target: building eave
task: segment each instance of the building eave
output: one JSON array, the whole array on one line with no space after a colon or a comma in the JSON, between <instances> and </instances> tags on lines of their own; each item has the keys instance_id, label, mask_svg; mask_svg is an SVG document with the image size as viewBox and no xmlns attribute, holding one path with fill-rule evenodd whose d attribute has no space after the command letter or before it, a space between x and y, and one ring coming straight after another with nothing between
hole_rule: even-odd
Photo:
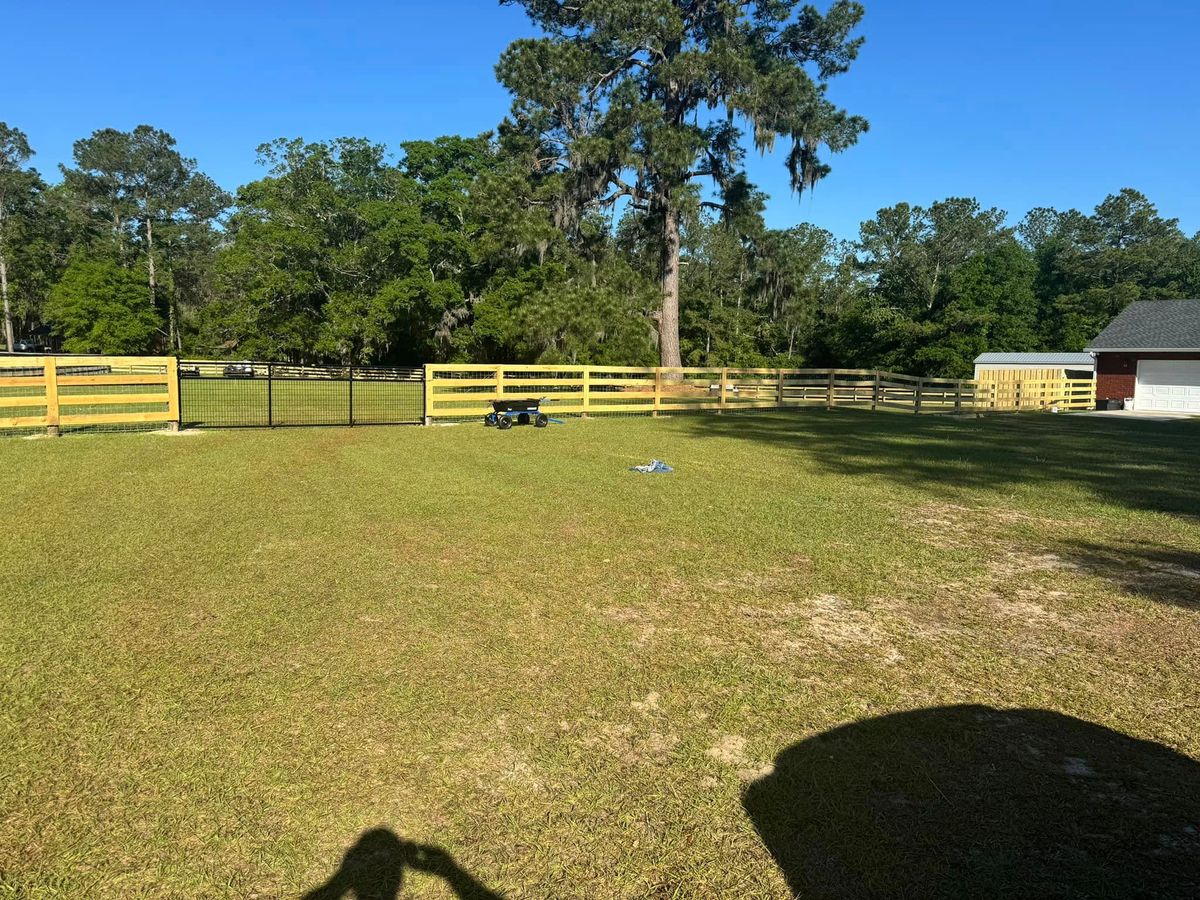
<instances>
[{"instance_id":1,"label":"building eave","mask_svg":"<svg viewBox=\"0 0 1200 900\"><path fill-rule=\"evenodd\" d=\"M1084 352L1089 352L1094 354L1101 353L1200 353L1200 348L1165 348L1139 347L1137 348L1086 348Z\"/></svg>"}]
</instances>

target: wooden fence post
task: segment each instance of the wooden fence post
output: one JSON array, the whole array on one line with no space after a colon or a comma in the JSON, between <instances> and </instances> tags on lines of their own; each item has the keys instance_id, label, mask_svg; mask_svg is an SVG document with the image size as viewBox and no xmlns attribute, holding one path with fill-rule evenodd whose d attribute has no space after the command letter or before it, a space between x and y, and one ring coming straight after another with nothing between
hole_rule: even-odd
<instances>
[{"instance_id":1,"label":"wooden fence post","mask_svg":"<svg viewBox=\"0 0 1200 900\"><path fill-rule=\"evenodd\" d=\"M497 366L495 374L496 388L496 394L498 399L504 399L504 366Z\"/></svg>"},{"instance_id":2,"label":"wooden fence post","mask_svg":"<svg viewBox=\"0 0 1200 900\"><path fill-rule=\"evenodd\" d=\"M873 381L871 406L872 412L876 410L880 399L881 379L880 372L876 369L873 374Z\"/></svg>"},{"instance_id":3,"label":"wooden fence post","mask_svg":"<svg viewBox=\"0 0 1200 900\"><path fill-rule=\"evenodd\" d=\"M921 409L922 401L923 378L918 378L915 386L914 407L914 413L919 414Z\"/></svg>"},{"instance_id":4,"label":"wooden fence post","mask_svg":"<svg viewBox=\"0 0 1200 900\"><path fill-rule=\"evenodd\" d=\"M785 385L785 379L784 370L781 368L778 375L777 398L777 408L783 409L784 405Z\"/></svg>"},{"instance_id":5,"label":"wooden fence post","mask_svg":"<svg viewBox=\"0 0 1200 900\"><path fill-rule=\"evenodd\" d=\"M728 369L723 367L720 371L719 398L719 405L718 414L722 414L725 409L727 404L726 392L727 388Z\"/></svg>"},{"instance_id":6,"label":"wooden fence post","mask_svg":"<svg viewBox=\"0 0 1200 900\"><path fill-rule=\"evenodd\" d=\"M958 379L955 383L955 413L961 413L962 403L962 381Z\"/></svg>"},{"instance_id":7,"label":"wooden fence post","mask_svg":"<svg viewBox=\"0 0 1200 900\"><path fill-rule=\"evenodd\" d=\"M167 381L168 413L171 420L167 423L169 431L178 431L181 427L180 388L177 357L171 356L167 358Z\"/></svg>"},{"instance_id":8,"label":"wooden fence post","mask_svg":"<svg viewBox=\"0 0 1200 900\"><path fill-rule=\"evenodd\" d=\"M427 363L424 367L424 424L428 426L432 424L434 394L434 366Z\"/></svg>"},{"instance_id":9,"label":"wooden fence post","mask_svg":"<svg viewBox=\"0 0 1200 900\"><path fill-rule=\"evenodd\" d=\"M654 381L652 407L652 417L659 417L659 409L661 401L661 380L662 371L661 367L654 367Z\"/></svg>"},{"instance_id":10,"label":"wooden fence post","mask_svg":"<svg viewBox=\"0 0 1200 900\"><path fill-rule=\"evenodd\" d=\"M831 369L828 378L827 388L826 409L833 409L835 401L834 397L836 370Z\"/></svg>"},{"instance_id":11,"label":"wooden fence post","mask_svg":"<svg viewBox=\"0 0 1200 900\"><path fill-rule=\"evenodd\" d=\"M582 411L581 415L586 416L588 412L590 397L590 368L584 365L582 377L582 401L581 405Z\"/></svg>"},{"instance_id":12,"label":"wooden fence post","mask_svg":"<svg viewBox=\"0 0 1200 900\"><path fill-rule=\"evenodd\" d=\"M44 371L46 410L47 434L51 436L60 436L60 413L57 378L57 365L56 358L48 355L44 360Z\"/></svg>"}]
</instances>

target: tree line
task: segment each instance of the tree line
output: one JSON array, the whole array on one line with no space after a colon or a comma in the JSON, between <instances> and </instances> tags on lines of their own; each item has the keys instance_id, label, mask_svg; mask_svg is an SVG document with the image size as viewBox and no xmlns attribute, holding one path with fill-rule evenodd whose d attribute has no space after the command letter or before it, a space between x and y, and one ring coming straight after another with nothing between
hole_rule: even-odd
<instances>
[{"instance_id":1,"label":"tree line","mask_svg":"<svg viewBox=\"0 0 1200 900\"><path fill-rule=\"evenodd\" d=\"M228 195L163 131L144 124L128 132L105 128L77 141L57 183L49 184L31 164L33 149L20 129L0 122L0 280L7 347L58 346L69 352L167 353L286 361L409 364L438 360L618 364L883 367L924 375L965 376L980 351L1078 350L1131 300L1200 296L1200 235L1189 237L1140 193L1128 188L1106 197L1090 212L1035 208L1013 227L1006 212L957 196L922 207L903 202L881 210L848 242L810 224L775 230L763 222L767 197L748 180L743 165L748 148L791 142L785 161L795 192L807 191L831 172L822 155L851 147L868 125L827 100L831 79L849 69L861 46L859 4L838 0L823 14L793 1L615 0L602 3L513 0L524 5L542 36L515 41L500 58L496 75L514 96L512 110L493 133L401 143L395 153L363 137L314 142L281 138L257 148L265 175Z\"/></svg>"}]
</instances>

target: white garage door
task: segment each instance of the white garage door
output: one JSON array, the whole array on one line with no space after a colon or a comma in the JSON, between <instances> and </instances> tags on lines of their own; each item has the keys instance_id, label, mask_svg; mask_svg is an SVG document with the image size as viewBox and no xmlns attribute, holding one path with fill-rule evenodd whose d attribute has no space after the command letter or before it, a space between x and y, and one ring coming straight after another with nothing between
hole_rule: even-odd
<instances>
[{"instance_id":1,"label":"white garage door","mask_svg":"<svg viewBox=\"0 0 1200 900\"><path fill-rule=\"evenodd\" d=\"M1138 364L1135 403L1137 409L1200 413L1200 360L1141 360Z\"/></svg>"}]
</instances>

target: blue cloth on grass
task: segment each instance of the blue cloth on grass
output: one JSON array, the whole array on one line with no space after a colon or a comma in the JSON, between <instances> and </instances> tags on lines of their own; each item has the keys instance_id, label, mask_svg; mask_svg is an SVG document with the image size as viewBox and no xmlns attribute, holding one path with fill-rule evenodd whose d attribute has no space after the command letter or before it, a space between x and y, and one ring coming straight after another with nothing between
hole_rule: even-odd
<instances>
[{"instance_id":1,"label":"blue cloth on grass","mask_svg":"<svg viewBox=\"0 0 1200 900\"><path fill-rule=\"evenodd\" d=\"M652 474L663 474L672 472L673 468L667 464L657 459L652 459L649 464L636 466L631 467L630 471Z\"/></svg>"}]
</instances>

